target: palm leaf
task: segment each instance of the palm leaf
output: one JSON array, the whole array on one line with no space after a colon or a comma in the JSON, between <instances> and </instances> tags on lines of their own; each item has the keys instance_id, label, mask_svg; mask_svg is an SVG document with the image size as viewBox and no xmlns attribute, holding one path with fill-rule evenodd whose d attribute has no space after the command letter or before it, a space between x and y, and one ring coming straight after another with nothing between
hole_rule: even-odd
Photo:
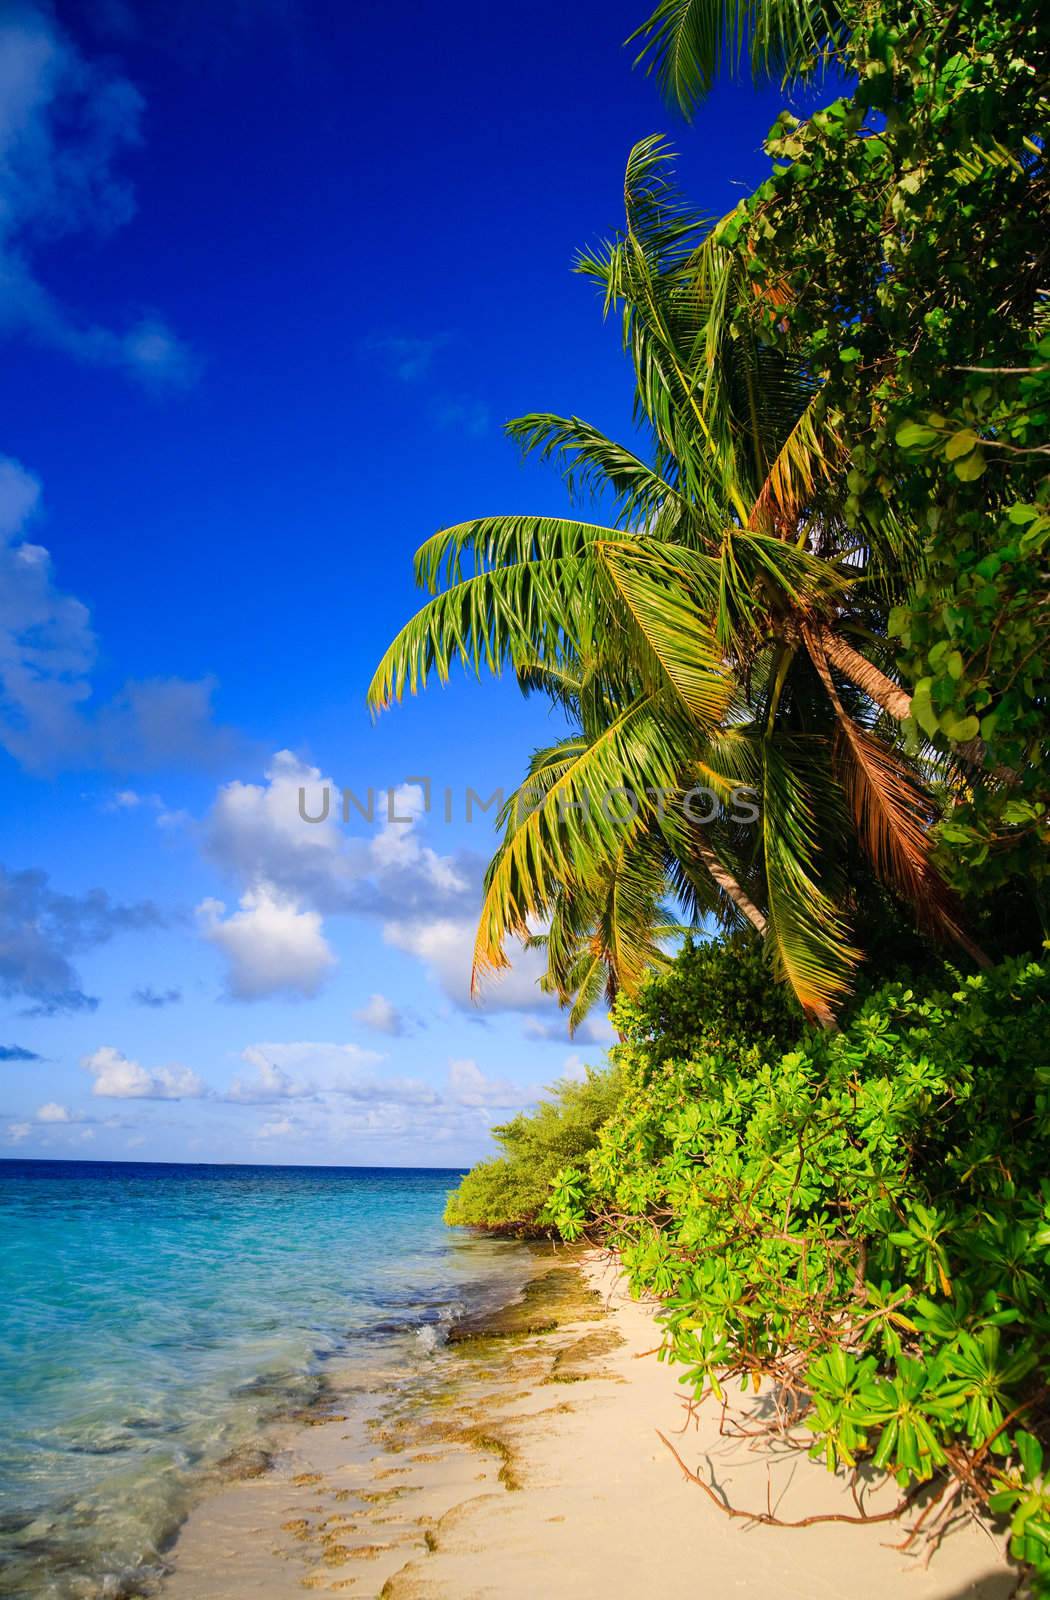
<instances>
[{"instance_id":1,"label":"palm leaf","mask_svg":"<svg viewBox=\"0 0 1050 1600\"><path fill-rule=\"evenodd\" d=\"M673 706L666 694L641 696L572 759L529 801L532 808L507 817L507 834L486 874L485 893L475 947L473 987L485 971L501 970L508 965L503 946L510 935L527 936L529 919L547 916L561 886L592 883L595 874L614 861L625 844L637 836L653 810L650 788L675 788L679 758L674 736Z\"/></svg>"},{"instance_id":2,"label":"palm leaf","mask_svg":"<svg viewBox=\"0 0 1050 1600\"><path fill-rule=\"evenodd\" d=\"M541 460L560 458L562 474L571 496L598 495L610 489L618 502L617 527L652 526L678 498L675 487L633 453L578 417L565 418L550 414L532 414L508 423L506 430L526 454L538 452Z\"/></svg>"},{"instance_id":3,"label":"palm leaf","mask_svg":"<svg viewBox=\"0 0 1050 1600\"><path fill-rule=\"evenodd\" d=\"M683 583L674 580L682 575L673 568L671 551L660 550L661 560L653 560L651 545L641 549L638 543L616 544L605 542L598 549L625 604L643 636L657 668L700 727L712 727L722 720L732 696L733 685L709 619L710 608L700 609Z\"/></svg>"},{"instance_id":4,"label":"palm leaf","mask_svg":"<svg viewBox=\"0 0 1050 1600\"><path fill-rule=\"evenodd\" d=\"M960 925L957 901L931 861L934 812L928 792L921 788L900 757L848 715L833 680L828 662L817 638L807 632L807 644L840 725L836 753L842 784L859 838L879 878L893 886L914 907L920 927L949 936L973 949Z\"/></svg>"},{"instance_id":5,"label":"palm leaf","mask_svg":"<svg viewBox=\"0 0 1050 1600\"><path fill-rule=\"evenodd\" d=\"M648 73L655 72L668 101L690 118L723 70L736 71L745 48L749 52L752 70L756 77L783 71L788 77L809 66L813 55L824 53L842 29L837 7L808 0L661 0L652 14L629 38L627 43L644 42L635 64L644 64Z\"/></svg>"},{"instance_id":6,"label":"palm leaf","mask_svg":"<svg viewBox=\"0 0 1050 1600\"><path fill-rule=\"evenodd\" d=\"M822 852L818 819L828 818L828 790L834 786L811 770L812 755L798 738L789 747L771 739L766 741L763 767L762 836L769 923L768 935L775 968L786 978L807 1014L826 1026L833 1022L834 1008L848 990L851 974L861 954L848 941L844 917L817 877L817 862Z\"/></svg>"},{"instance_id":7,"label":"palm leaf","mask_svg":"<svg viewBox=\"0 0 1050 1600\"><path fill-rule=\"evenodd\" d=\"M413 695L423 688L432 674L447 683L452 664L458 661L479 675L483 666L497 675L508 661L558 661L578 646L578 634L587 617L588 575L585 562L570 559L531 561L480 573L458 583L426 604L397 635L379 664L368 691L368 704L377 711L402 698L407 688Z\"/></svg>"},{"instance_id":8,"label":"palm leaf","mask_svg":"<svg viewBox=\"0 0 1050 1600\"><path fill-rule=\"evenodd\" d=\"M596 540L609 536L611 529L567 518L512 515L498 515L467 521L439 531L420 547L414 558L416 584L431 593L463 580L463 557L471 556L475 574L493 567L582 556Z\"/></svg>"}]
</instances>

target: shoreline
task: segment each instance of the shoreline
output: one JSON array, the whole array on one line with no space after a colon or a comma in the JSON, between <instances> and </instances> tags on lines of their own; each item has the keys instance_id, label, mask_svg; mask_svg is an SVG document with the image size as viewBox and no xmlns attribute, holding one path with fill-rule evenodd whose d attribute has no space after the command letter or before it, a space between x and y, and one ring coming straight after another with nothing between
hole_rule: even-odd
<instances>
[{"instance_id":1,"label":"shoreline","mask_svg":"<svg viewBox=\"0 0 1050 1600\"><path fill-rule=\"evenodd\" d=\"M793 1520L812 1515L856 1514L846 1484L803 1455L719 1436L719 1410L705 1406L690 1424L673 1370L655 1359L654 1308L631 1301L609 1260L554 1246L534 1250L535 1270L510 1304L469 1315L452 1328L448 1343L414 1371L377 1361L366 1381L327 1393L325 1410L287 1426L268 1471L228 1482L193 1509L169 1555L173 1571L160 1588L163 1600L283 1600L310 1590L395 1600L528 1600L536 1596L633 1596L647 1591L782 1596L786 1600L878 1600L891 1593L923 1600L1006 1600L1016 1581L988 1532L970 1521L952 1530L926 1567L923 1556L891 1548L905 1537L907 1522L782 1529L726 1517L684 1475L658 1436L660 1430L692 1469L702 1463L734 1504ZM868 1512L893 1504L892 1485L867 1498ZM770 1400L761 1393L743 1404L758 1416Z\"/></svg>"}]
</instances>

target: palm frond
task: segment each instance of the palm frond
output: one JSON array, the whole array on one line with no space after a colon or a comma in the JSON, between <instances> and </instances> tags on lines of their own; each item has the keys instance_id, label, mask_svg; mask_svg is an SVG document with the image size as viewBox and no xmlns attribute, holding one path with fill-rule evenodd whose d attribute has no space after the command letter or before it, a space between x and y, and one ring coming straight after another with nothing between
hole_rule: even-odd
<instances>
[{"instance_id":1,"label":"palm frond","mask_svg":"<svg viewBox=\"0 0 1050 1600\"><path fill-rule=\"evenodd\" d=\"M368 691L368 704L377 711L402 698L407 689L415 695L434 674L442 684L448 681L451 666L457 661L480 676L483 667L497 675L505 664L526 660L557 663L578 647L579 634L587 616L587 590L593 586L593 570L588 574L586 562L570 559L530 561L477 574L454 585L426 604L397 635L379 664Z\"/></svg>"},{"instance_id":2,"label":"palm frond","mask_svg":"<svg viewBox=\"0 0 1050 1600\"><path fill-rule=\"evenodd\" d=\"M796 529L803 511L811 504L818 484L832 481L844 462L845 454L841 439L828 425L822 394L813 397L785 440L770 468L748 518L748 526L759 531L773 531L789 537Z\"/></svg>"},{"instance_id":3,"label":"palm frond","mask_svg":"<svg viewBox=\"0 0 1050 1600\"><path fill-rule=\"evenodd\" d=\"M639 629L658 669L700 727L713 727L722 720L732 696L733 685L709 619L710 611L699 608L687 587L674 581L670 552L666 561L654 561L636 542L615 544L608 542L598 547L624 602Z\"/></svg>"},{"instance_id":4,"label":"palm frond","mask_svg":"<svg viewBox=\"0 0 1050 1600\"><path fill-rule=\"evenodd\" d=\"M559 457L562 474L572 498L611 491L619 506L615 526L625 528L652 525L678 497L675 487L629 450L604 436L597 428L579 418L536 413L508 422L506 431L520 446L524 454L538 452L541 460Z\"/></svg>"},{"instance_id":5,"label":"palm frond","mask_svg":"<svg viewBox=\"0 0 1050 1600\"><path fill-rule=\"evenodd\" d=\"M832 678L830 667L819 641L809 631L806 641L839 723L839 734L835 754L842 785L859 839L879 877L898 891L913 906L919 926L972 947L961 926L959 905L933 864L931 830L935 815L929 793L921 787L900 756L848 715Z\"/></svg>"},{"instance_id":6,"label":"palm frond","mask_svg":"<svg viewBox=\"0 0 1050 1600\"><path fill-rule=\"evenodd\" d=\"M789 77L826 50L841 30L840 14L834 4L822 4L809 0L661 0L652 14L627 40L628 45L642 40L642 48L635 62L656 73L667 100L691 118L723 71L735 72L746 49L755 77L783 72Z\"/></svg>"},{"instance_id":7,"label":"palm frond","mask_svg":"<svg viewBox=\"0 0 1050 1600\"><path fill-rule=\"evenodd\" d=\"M786 978L806 1013L826 1026L833 1021L835 1007L845 994L860 954L849 942L844 916L819 880L817 862L822 853L819 820L828 816L828 778L804 771L811 761L800 739L789 746L769 738L765 746L763 769L762 836L769 926L767 931L775 968Z\"/></svg>"},{"instance_id":8,"label":"palm frond","mask_svg":"<svg viewBox=\"0 0 1050 1600\"><path fill-rule=\"evenodd\" d=\"M475 947L473 985L476 990L481 973L506 968L504 945L508 937L527 935L529 920L547 916L561 886L585 884L617 858L621 849L641 832L653 809L651 789L675 787L679 758L674 733L674 706L665 695L645 694L622 712L535 796L530 796L530 808L507 818L507 833L486 874L485 893Z\"/></svg>"},{"instance_id":9,"label":"palm frond","mask_svg":"<svg viewBox=\"0 0 1050 1600\"><path fill-rule=\"evenodd\" d=\"M437 532L420 547L413 560L416 585L432 593L464 579L464 557L471 559L470 576L494 567L548 560L563 560L584 555L591 544L615 530L568 518L519 515L499 515L469 520Z\"/></svg>"}]
</instances>

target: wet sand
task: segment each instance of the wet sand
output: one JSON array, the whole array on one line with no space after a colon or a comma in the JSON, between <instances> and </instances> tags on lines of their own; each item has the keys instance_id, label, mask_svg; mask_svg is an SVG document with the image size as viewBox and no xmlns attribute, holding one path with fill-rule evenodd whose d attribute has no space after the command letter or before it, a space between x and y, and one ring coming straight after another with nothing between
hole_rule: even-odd
<instances>
[{"instance_id":1,"label":"wet sand","mask_svg":"<svg viewBox=\"0 0 1050 1600\"><path fill-rule=\"evenodd\" d=\"M803 1600L880 1600L889 1594L915 1600L1005 1600L1015 1585L989 1532L969 1521L951 1531L929 1564L894 1547L905 1537L906 1523L778 1529L725 1517L683 1474L657 1434L662 1431L693 1470L704 1465L735 1504L787 1518L856 1510L845 1483L797 1453L774 1453L719 1436L719 1410L701 1410L698 1424L688 1420L673 1371L651 1353L660 1340L651 1310L628 1300L610 1264L554 1249L533 1254L533 1277L516 1304L455 1326L451 1344L405 1369L404 1358L354 1371L354 1389L332 1389L324 1409L282 1430L269 1470L231 1481L198 1504L175 1546L162 1600L287 1600L311 1590L393 1600L554 1600L680 1594L718 1600L734 1594ZM868 1498L871 1512L894 1503L891 1489ZM761 1393L747 1402L758 1414L769 1401Z\"/></svg>"}]
</instances>

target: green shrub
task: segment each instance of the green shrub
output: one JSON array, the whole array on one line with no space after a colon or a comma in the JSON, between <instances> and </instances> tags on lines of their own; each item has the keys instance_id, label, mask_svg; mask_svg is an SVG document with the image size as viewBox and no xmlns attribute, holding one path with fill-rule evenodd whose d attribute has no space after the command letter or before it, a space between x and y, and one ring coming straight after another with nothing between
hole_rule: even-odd
<instances>
[{"instance_id":1,"label":"green shrub","mask_svg":"<svg viewBox=\"0 0 1050 1600\"><path fill-rule=\"evenodd\" d=\"M554 1226L546 1210L551 1180L564 1165L581 1161L594 1145L600 1129L618 1105L621 1077L616 1067L603 1071L588 1069L584 1081L563 1080L552 1086L553 1100L542 1101L533 1112L517 1114L512 1120L491 1130L507 1154L474 1167L448 1197L444 1219L452 1226L471 1225L512 1233L551 1232Z\"/></svg>"},{"instance_id":2,"label":"green shrub","mask_svg":"<svg viewBox=\"0 0 1050 1600\"><path fill-rule=\"evenodd\" d=\"M773 982L768 958L755 934L741 932L719 939L685 943L669 970L656 981L647 982L635 1002L621 1001L616 1016L621 1035L637 1041L645 1040L652 1058L684 1057L714 1036L726 1043L742 1038L761 1046L786 1048L800 1038L805 1025L801 1009L786 984Z\"/></svg>"},{"instance_id":3,"label":"green shrub","mask_svg":"<svg viewBox=\"0 0 1050 1600\"><path fill-rule=\"evenodd\" d=\"M1050 1060L1046 1046L1050 973L1042 963L1015 961L924 995L894 983L867 998L842 1033L805 1033L791 1050L727 1041L718 1025L678 1053L652 1027L654 1016L680 1022L678 974L655 983L639 1007L620 1007L622 1098L586 1161L567 1166L555 1180L550 1212L570 1239L595 1221L619 1249L634 1290L663 1300L667 1355L686 1366L696 1393L767 1375L794 1394L816 1453L832 1468L867 1463L894 1476L906 1493L932 1478L947 1486L953 1473L991 1510L1013 1516L1013 1553L1050 1571L1050 1492L1043 1486L1039 1434L1046 1434L1050 1268Z\"/></svg>"}]
</instances>

